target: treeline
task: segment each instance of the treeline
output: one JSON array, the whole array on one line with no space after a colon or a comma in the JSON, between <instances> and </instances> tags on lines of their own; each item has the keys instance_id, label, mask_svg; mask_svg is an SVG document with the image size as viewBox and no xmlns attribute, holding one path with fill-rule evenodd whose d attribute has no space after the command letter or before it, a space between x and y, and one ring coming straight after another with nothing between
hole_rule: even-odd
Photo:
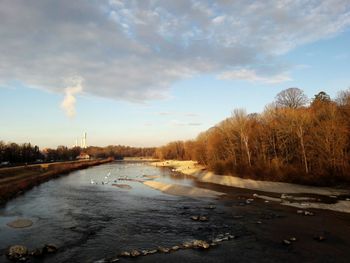
<instances>
[{"instance_id":1,"label":"treeline","mask_svg":"<svg viewBox=\"0 0 350 263\"><path fill-rule=\"evenodd\" d=\"M196 160L218 174L230 174L257 179L293 182L298 183L323 185L336 184L340 182L350 182L350 90L340 92L335 100L331 99L329 95L324 92L319 92L311 101L307 98L303 91L297 88L290 88L279 93L272 104L268 105L261 114L248 114L242 109L235 109L231 116L198 136L195 140L172 142L162 147L157 148L155 156L162 159Z\"/></svg>"},{"instance_id":2,"label":"treeline","mask_svg":"<svg viewBox=\"0 0 350 263\"><path fill-rule=\"evenodd\" d=\"M101 147L89 147L86 149L84 149L84 152L95 158L103 158L112 157L116 159L121 159L125 157L150 157L154 156L156 148L152 147L146 148L138 147L134 147L119 145L114 146L112 145L113 146Z\"/></svg>"},{"instance_id":3,"label":"treeline","mask_svg":"<svg viewBox=\"0 0 350 263\"><path fill-rule=\"evenodd\" d=\"M59 146L55 149L46 148L41 151L38 146L33 146L29 143L20 144L12 143L5 143L0 140L0 163L16 164L42 162L65 161L71 161L76 159L81 154L88 154L90 157L95 159L112 157L116 159L121 159L125 157L149 157L155 155L155 148L147 148L123 146L122 145L102 147L96 147L92 146L85 149L78 147L69 148L65 146Z\"/></svg>"},{"instance_id":4,"label":"treeline","mask_svg":"<svg viewBox=\"0 0 350 263\"><path fill-rule=\"evenodd\" d=\"M5 143L2 141L0 141L0 163L19 163L34 162L43 158L43 156L41 152L40 151L38 146L33 146L29 143L20 144L12 143Z\"/></svg>"}]
</instances>

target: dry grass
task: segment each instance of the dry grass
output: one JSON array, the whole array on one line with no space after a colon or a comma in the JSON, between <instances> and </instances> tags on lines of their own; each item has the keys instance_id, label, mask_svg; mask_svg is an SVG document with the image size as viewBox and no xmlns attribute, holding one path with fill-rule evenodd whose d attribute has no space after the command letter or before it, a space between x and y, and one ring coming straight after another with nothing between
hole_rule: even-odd
<instances>
[{"instance_id":1,"label":"dry grass","mask_svg":"<svg viewBox=\"0 0 350 263\"><path fill-rule=\"evenodd\" d=\"M72 162L56 163L41 165L35 165L0 169L0 203L4 203L9 199L24 192L25 191L33 187L51 179L68 173L77 170L87 168L91 166L97 165L109 162L113 159L105 159L103 160L79 161Z\"/></svg>"}]
</instances>

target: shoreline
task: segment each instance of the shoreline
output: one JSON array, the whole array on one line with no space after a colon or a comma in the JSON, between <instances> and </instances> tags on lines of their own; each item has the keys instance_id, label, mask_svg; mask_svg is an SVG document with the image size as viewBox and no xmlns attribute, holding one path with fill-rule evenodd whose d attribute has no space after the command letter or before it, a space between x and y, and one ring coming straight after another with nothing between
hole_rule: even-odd
<instances>
[{"instance_id":1,"label":"shoreline","mask_svg":"<svg viewBox=\"0 0 350 263\"><path fill-rule=\"evenodd\" d=\"M322 209L335 211L339 212L350 213L350 190L337 188L308 186L281 182L261 181L249 179L245 179L237 177L225 175L217 175L207 170L204 166L200 165L193 161L187 161L168 160L151 163L151 165L158 167L166 167L171 168L173 172L176 172L191 176L199 182L208 183L229 187L251 190L264 193L264 195L253 194L252 198L264 199L268 202L270 201L285 206L289 206L301 209ZM329 199L333 199L331 203L327 202L323 203L320 198L309 198L310 195L324 196ZM301 194L308 197L300 197ZM280 198L275 197L280 196Z\"/></svg>"},{"instance_id":2,"label":"shoreline","mask_svg":"<svg viewBox=\"0 0 350 263\"><path fill-rule=\"evenodd\" d=\"M113 161L113 159L109 158L108 159L98 160L72 161L48 164L44 164L32 165L29 167L22 166L20 167L4 168L0 169L0 205L4 204L11 199L23 193L40 184L50 180L74 171L88 168L89 167L103 164L108 163Z\"/></svg>"},{"instance_id":3,"label":"shoreline","mask_svg":"<svg viewBox=\"0 0 350 263\"><path fill-rule=\"evenodd\" d=\"M182 173L186 175L192 176L201 182L208 183L212 183L232 187L242 188L252 190L281 194L303 194L330 195L350 195L350 190L337 188L311 186L296 184L280 182L255 180L251 179L247 179L229 175L218 175L211 172L206 169L205 166L198 164L194 161L165 160L165 161L154 162L150 164L157 167L169 167L175 172Z\"/></svg>"}]
</instances>

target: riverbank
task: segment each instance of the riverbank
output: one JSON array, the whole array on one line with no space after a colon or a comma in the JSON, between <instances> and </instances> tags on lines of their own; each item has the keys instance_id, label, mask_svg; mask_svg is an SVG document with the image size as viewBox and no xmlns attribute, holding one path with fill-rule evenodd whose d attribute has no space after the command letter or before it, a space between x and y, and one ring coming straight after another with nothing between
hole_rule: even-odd
<instances>
[{"instance_id":1,"label":"riverbank","mask_svg":"<svg viewBox=\"0 0 350 263\"><path fill-rule=\"evenodd\" d=\"M240 188L267 193L263 195L254 195L255 197L269 201L280 203L280 204L300 208L307 208L326 209L341 212L350 213L350 189L335 188L327 187L315 187L288 183L265 181L261 181L249 179L245 179L233 176L221 175L217 175L206 170L205 167L193 161L165 160L167 161L156 162L152 163L153 166L160 167L167 167L171 168L173 172L177 172L194 177L198 181L202 183L208 183L231 187ZM313 195L322 196L333 200L323 203L322 197L309 197Z\"/></svg>"},{"instance_id":2,"label":"riverbank","mask_svg":"<svg viewBox=\"0 0 350 263\"><path fill-rule=\"evenodd\" d=\"M75 161L55 163L41 164L27 166L14 167L8 168L4 168L0 169L0 204L4 203L10 199L32 188L33 187L49 180L76 170L83 169L94 166L106 163L113 161L113 159L105 159L101 160L97 160Z\"/></svg>"}]
</instances>

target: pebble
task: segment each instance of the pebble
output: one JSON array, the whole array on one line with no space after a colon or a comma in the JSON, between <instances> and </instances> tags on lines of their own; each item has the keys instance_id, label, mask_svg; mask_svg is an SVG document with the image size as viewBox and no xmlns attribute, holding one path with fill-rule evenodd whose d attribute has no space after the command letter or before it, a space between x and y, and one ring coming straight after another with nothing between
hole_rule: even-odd
<instances>
[{"instance_id":1,"label":"pebble","mask_svg":"<svg viewBox=\"0 0 350 263\"><path fill-rule=\"evenodd\" d=\"M171 249L171 250L176 251L180 249L180 247L176 245L177 246L173 246Z\"/></svg>"},{"instance_id":2,"label":"pebble","mask_svg":"<svg viewBox=\"0 0 350 263\"><path fill-rule=\"evenodd\" d=\"M170 249L169 248L159 247L158 250L163 253L169 253L170 251Z\"/></svg>"},{"instance_id":3,"label":"pebble","mask_svg":"<svg viewBox=\"0 0 350 263\"><path fill-rule=\"evenodd\" d=\"M141 253L137 250L132 250L130 253L131 257L137 257L141 255Z\"/></svg>"},{"instance_id":4,"label":"pebble","mask_svg":"<svg viewBox=\"0 0 350 263\"><path fill-rule=\"evenodd\" d=\"M113 258L107 261L110 263L117 262L119 261L119 258Z\"/></svg>"},{"instance_id":5,"label":"pebble","mask_svg":"<svg viewBox=\"0 0 350 263\"><path fill-rule=\"evenodd\" d=\"M124 251L120 253L119 256L124 257L130 257L131 256L129 252L128 251Z\"/></svg>"},{"instance_id":6,"label":"pebble","mask_svg":"<svg viewBox=\"0 0 350 263\"><path fill-rule=\"evenodd\" d=\"M313 238L315 239L313 240L320 241L321 242L326 240L327 239L323 236L317 236Z\"/></svg>"},{"instance_id":7,"label":"pebble","mask_svg":"<svg viewBox=\"0 0 350 263\"><path fill-rule=\"evenodd\" d=\"M286 240L284 240L281 242L285 245L291 245L291 241L284 239Z\"/></svg>"},{"instance_id":8,"label":"pebble","mask_svg":"<svg viewBox=\"0 0 350 263\"><path fill-rule=\"evenodd\" d=\"M208 221L208 218L205 216L200 216L199 219L199 221L203 222Z\"/></svg>"},{"instance_id":9,"label":"pebble","mask_svg":"<svg viewBox=\"0 0 350 263\"><path fill-rule=\"evenodd\" d=\"M185 242L182 244L183 248L192 248L192 243L190 242Z\"/></svg>"},{"instance_id":10,"label":"pebble","mask_svg":"<svg viewBox=\"0 0 350 263\"><path fill-rule=\"evenodd\" d=\"M206 241L200 240L194 240L193 242L193 246L196 248L208 249L210 246Z\"/></svg>"}]
</instances>

